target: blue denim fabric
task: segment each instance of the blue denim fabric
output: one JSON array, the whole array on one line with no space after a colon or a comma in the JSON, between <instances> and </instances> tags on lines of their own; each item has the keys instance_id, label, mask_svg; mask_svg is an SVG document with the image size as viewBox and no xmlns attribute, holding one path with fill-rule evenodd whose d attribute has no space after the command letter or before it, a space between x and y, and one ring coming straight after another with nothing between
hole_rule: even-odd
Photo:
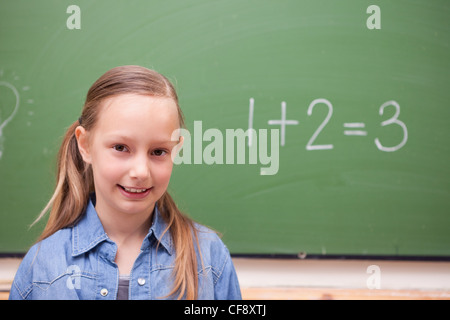
<instances>
[{"instance_id":1,"label":"blue denim fabric","mask_svg":"<svg viewBox=\"0 0 450 320\"><path fill-rule=\"evenodd\" d=\"M88 205L86 212L75 226L60 230L48 238L34 245L25 256L17 272L11 288L10 299L87 299L114 300L117 296L119 271L115 261L117 246L105 233L91 200ZM163 235L166 225L159 212L155 207L153 224L141 247L141 251L134 263L130 276L129 289L129 299L166 299L175 297L166 297L173 288L172 275L176 253L169 231ZM205 227L197 225L203 265L200 261L197 246L198 274L199 282L198 299L242 299L237 276L228 250L216 234ZM158 240L160 244L157 249Z\"/></svg>"}]
</instances>

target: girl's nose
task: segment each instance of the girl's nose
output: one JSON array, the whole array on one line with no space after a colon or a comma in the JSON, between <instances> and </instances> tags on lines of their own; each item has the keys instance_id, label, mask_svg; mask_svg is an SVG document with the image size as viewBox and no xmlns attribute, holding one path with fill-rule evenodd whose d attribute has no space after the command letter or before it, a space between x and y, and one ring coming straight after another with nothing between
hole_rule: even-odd
<instances>
[{"instance_id":1,"label":"girl's nose","mask_svg":"<svg viewBox=\"0 0 450 320\"><path fill-rule=\"evenodd\" d=\"M133 160L133 162L130 171L130 177L136 179L141 180L145 180L149 178L150 176L150 162L148 158L143 156L136 156Z\"/></svg>"}]
</instances>

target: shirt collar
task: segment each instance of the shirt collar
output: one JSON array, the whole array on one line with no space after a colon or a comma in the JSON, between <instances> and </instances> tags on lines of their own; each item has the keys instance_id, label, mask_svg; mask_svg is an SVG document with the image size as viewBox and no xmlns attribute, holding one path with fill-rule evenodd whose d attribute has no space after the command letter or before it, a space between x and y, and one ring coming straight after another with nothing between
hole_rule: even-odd
<instances>
[{"instance_id":1,"label":"shirt collar","mask_svg":"<svg viewBox=\"0 0 450 320\"><path fill-rule=\"evenodd\" d=\"M86 210L77 224L72 227L72 256L76 256L87 252L94 248L99 244L105 241L112 242L107 235L104 230L95 208L95 194L92 194L89 200ZM144 250L152 245L155 239L160 242L160 244L171 256L173 252L173 241L169 231L165 232L167 225L158 209L156 203L153 216L153 223L149 231L142 244L141 250Z\"/></svg>"}]
</instances>

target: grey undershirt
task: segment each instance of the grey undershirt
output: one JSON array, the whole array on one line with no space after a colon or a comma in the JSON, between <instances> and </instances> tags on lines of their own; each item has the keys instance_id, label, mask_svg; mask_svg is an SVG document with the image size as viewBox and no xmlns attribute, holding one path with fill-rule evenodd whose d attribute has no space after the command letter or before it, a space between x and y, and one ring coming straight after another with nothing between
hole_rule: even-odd
<instances>
[{"instance_id":1,"label":"grey undershirt","mask_svg":"<svg viewBox=\"0 0 450 320\"><path fill-rule=\"evenodd\" d=\"M128 300L129 285L130 277L129 275L120 275L119 278L119 283L118 287L117 300Z\"/></svg>"}]
</instances>

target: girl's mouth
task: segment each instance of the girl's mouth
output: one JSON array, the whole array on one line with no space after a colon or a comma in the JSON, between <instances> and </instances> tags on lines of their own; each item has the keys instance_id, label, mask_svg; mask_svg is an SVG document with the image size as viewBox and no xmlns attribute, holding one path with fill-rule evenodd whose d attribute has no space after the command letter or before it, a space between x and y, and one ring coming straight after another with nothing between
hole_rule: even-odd
<instances>
[{"instance_id":1,"label":"girl's mouth","mask_svg":"<svg viewBox=\"0 0 450 320\"><path fill-rule=\"evenodd\" d=\"M152 188L153 187L147 188L140 188L126 187L119 185L118 186L120 191L126 196L132 198L141 198L145 197L149 193Z\"/></svg>"},{"instance_id":2,"label":"girl's mouth","mask_svg":"<svg viewBox=\"0 0 450 320\"><path fill-rule=\"evenodd\" d=\"M122 186L119 185L121 188L128 192L135 193L141 193L146 191L150 188L141 189L135 188L129 188Z\"/></svg>"}]
</instances>

